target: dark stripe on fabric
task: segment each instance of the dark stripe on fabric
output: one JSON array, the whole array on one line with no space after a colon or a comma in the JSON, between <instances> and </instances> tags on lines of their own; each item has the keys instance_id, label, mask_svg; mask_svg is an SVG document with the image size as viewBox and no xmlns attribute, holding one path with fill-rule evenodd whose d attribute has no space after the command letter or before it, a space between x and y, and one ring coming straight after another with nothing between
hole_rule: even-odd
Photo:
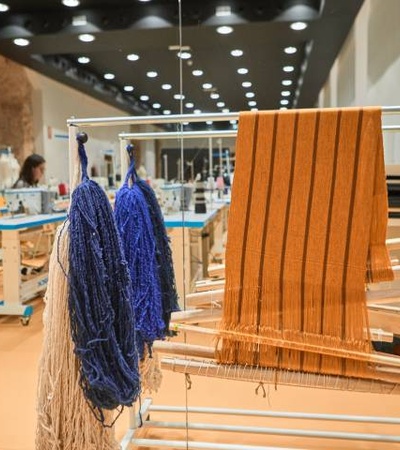
<instances>
[{"instance_id":1,"label":"dark stripe on fabric","mask_svg":"<svg viewBox=\"0 0 400 450\"><path fill-rule=\"evenodd\" d=\"M250 217L251 207L253 196L254 175L256 156L258 136L258 132L259 114L256 114L254 123L254 127L252 135L253 137L252 150L252 156L250 176L250 181L248 195L248 199L245 222L243 241L241 262L239 284L240 288L238 298L238 314L237 321L239 321L241 314L242 305L243 289L243 281L245 269L247 241L249 230Z\"/></svg>"},{"instance_id":2,"label":"dark stripe on fabric","mask_svg":"<svg viewBox=\"0 0 400 450\"><path fill-rule=\"evenodd\" d=\"M313 152L312 159L311 174L309 192L307 199L307 208L306 221L304 233L305 238L304 242L302 260L301 285L301 306L300 304L301 312L301 326L300 330L304 332L305 310L305 282L309 237L310 223L311 219L312 203L314 192L316 167L318 143L320 118L320 111L317 111L314 133ZM304 354L302 351L301 356L301 368L303 367L304 359Z\"/></svg>"},{"instance_id":3,"label":"dark stripe on fabric","mask_svg":"<svg viewBox=\"0 0 400 450\"><path fill-rule=\"evenodd\" d=\"M323 263L323 270L321 286L321 305L320 328L320 334L324 334L324 326L325 304L325 293L326 283L327 265L330 241L330 237L332 225L332 213L337 173L338 155L340 133L340 129L342 114L341 110L338 113L336 128L336 135L335 143L333 161L333 166L331 182L330 189L330 195L328 209L327 227L326 236L324 256ZM320 368L322 363L322 356L320 362Z\"/></svg>"},{"instance_id":4,"label":"dark stripe on fabric","mask_svg":"<svg viewBox=\"0 0 400 450\"><path fill-rule=\"evenodd\" d=\"M295 113L295 119L293 135L292 153L290 173L288 194L288 198L286 207L285 220L282 248L281 264L280 268L279 291L279 329L283 331L283 287L284 271L286 256L287 239L288 235L288 230L290 215L290 211L292 202L292 198L294 175L296 161L297 141L299 113ZM291 313L289 310L288 312L290 315Z\"/></svg>"}]
</instances>

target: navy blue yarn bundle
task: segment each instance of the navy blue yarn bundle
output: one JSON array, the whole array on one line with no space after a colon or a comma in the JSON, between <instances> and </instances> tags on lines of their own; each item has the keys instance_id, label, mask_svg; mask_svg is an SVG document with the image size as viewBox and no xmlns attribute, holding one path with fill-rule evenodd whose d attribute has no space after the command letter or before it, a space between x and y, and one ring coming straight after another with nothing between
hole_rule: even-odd
<instances>
[{"instance_id":1,"label":"navy blue yarn bundle","mask_svg":"<svg viewBox=\"0 0 400 450\"><path fill-rule=\"evenodd\" d=\"M141 358L143 357L146 344L150 352L154 340L166 338L166 327L163 320L162 299L159 276L158 274L157 249L150 215L146 200L134 177L135 170L133 160L132 161L125 182L121 188L117 191L114 210L117 225L123 244L132 282L132 302L135 312L135 324L137 347Z\"/></svg>"},{"instance_id":2,"label":"navy blue yarn bundle","mask_svg":"<svg viewBox=\"0 0 400 450\"><path fill-rule=\"evenodd\" d=\"M163 319L165 323L168 334L174 334L168 330L172 312L180 310L177 293L170 241L166 231L162 212L154 192L152 188L147 183L136 175L136 183L141 190L144 196L149 209L152 224L156 243L157 251L156 255L158 264L158 270L162 295L163 315Z\"/></svg>"},{"instance_id":3,"label":"navy blue yarn bundle","mask_svg":"<svg viewBox=\"0 0 400 450\"><path fill-rule=\"evenodd\" d=\"M135 326L134 311L131 304L132 288L127 264L111 207L104 191L98 184L88 178L87 171L87 158L83 144L80 141L78 147L82 165L82 183L73 191L69 214L70 227L69 264L69 310L72 336L75 346L75 352L80 364L80 383L85 396L98 419L104 423L103 409L114 409L121 405L132 405L140 393L140 381L138 367L138 356L135 339Z\"/></svg>"}]
</instances>

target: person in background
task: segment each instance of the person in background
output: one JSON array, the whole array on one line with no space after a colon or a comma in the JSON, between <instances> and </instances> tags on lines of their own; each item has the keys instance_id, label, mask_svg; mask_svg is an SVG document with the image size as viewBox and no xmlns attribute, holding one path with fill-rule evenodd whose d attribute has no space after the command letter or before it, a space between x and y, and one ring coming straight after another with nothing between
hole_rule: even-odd
<instances>
[{"instance_id":1,"label":"person in background","mask_svg":"<svg viewBox=\"0 0 400 450\"><path fill-rule=\"evenodd\" d=\"M18 179L13 186L13 188L37 187L39 182L43 175L45 170L45 159L40 155L36 154L32 154L26 158L22 166Z\"/></svg>"}]
</instances>

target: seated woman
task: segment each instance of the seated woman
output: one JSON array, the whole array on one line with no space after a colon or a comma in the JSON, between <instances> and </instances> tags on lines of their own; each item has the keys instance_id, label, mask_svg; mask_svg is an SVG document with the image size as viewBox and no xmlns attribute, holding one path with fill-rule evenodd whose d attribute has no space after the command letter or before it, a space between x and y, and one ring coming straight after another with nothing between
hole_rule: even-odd
<instances>
[{"instance_id":1,"label":"seated woman","mask_svg":"<svg viewBox=\"0 0 400 450\"><path fill-rule=\"evenodd\" d=\"M40 155L36 154L32 154L26 158L22 166L18 179L13 186L13 188L37 187L39 182L43 175L45 170L45 159Z\"/></svg>"}]
</instances>

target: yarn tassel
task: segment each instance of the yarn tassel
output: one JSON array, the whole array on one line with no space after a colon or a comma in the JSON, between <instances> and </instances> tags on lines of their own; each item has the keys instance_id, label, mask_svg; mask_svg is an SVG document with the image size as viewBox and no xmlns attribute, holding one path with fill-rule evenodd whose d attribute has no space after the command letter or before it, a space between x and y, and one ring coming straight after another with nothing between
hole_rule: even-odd
<instances>
[{"instance_id":1,"label":"yarn tassel","mask_svg":"<svg viewBox=\"0 0 400 450\"><path fill-rule=\"evenodd\" d=\"M115 218L123 243L132 282L132 291L131 301L135 311L136 323L135 329L140 357L143 358L146 345L151 355L151 347L154 340L163 339L166 334L166 327L163 319L162 300L156 255L157 251L153 228L146 200L134 177L134 164L132 160L124 185L116 193L115 208ZM128 185L131 180L133 185Z\"/></svg>"},{"instance_id":2,"label":"yarn tassel","mask_svg":"<svg viewBox=\"0 0 400 450\"><path fill-rule=\"evenodd\" d=\"M78 150L82 165L82 183L73 191L69 215L70 220L69 281L70 285L69 306L71 332L80 366L80 384L89 403L98 419L104 423L104 409L113 409L121 405L132 405L140 393L140 382L138 368L138 356L135 343L135 326L134 313L130 300L132 296L132 288L127 265L111 207L104 191L98 184L88 178L87 171L87 159L83 143L79 140Z\"/></svg>"}]
</instances>

